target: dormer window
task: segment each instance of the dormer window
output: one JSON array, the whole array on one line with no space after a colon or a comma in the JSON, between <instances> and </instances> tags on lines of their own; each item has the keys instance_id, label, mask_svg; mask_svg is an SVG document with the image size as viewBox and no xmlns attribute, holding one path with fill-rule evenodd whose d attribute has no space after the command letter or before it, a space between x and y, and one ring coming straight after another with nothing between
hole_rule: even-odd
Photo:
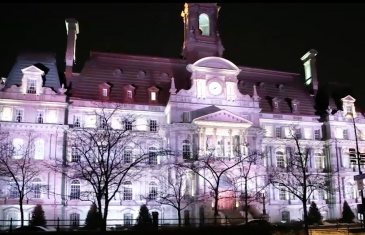
<instances>
[{"instance_id":1,"label":"dormer window","mask_svg":"<svg viewBox=\"0 0 365 235\"><path fill-rule=\"evenodd\" d=\"M295 99L291 101L291 105L293 107L291 107L292 109L292 113L297 114L299 113L299 105L301 103L297 100Z\"/></svg>"},{"instance_id":2,"label":"dormer window","mask_svg":"<svg viewBox=\"0 0 365 235\"><path fill-rule=\"evenodd\" d=\"M151 92L151 100L154 101L156 100L156 92Z\"/></svg>"},{"instance_id":3,"label":"dormer window","mask_svg":"<svg viewBox=\"0 0 365 235\"><path fill-rule=\"evenodd\" d=\"M132 99L133 97L132 96L132 92L133 91L129 90L127 92L127 98Z\"/></svg>"},{"instance_id":4,"label":"dormer window","mask_svg":"<svg viewBox=\"0 0 365 235\"><path fill-rule=\"evenodd\" d=\"M103 99L109 99L110 95L110 88L111 86L109 84L105 83L101 84L99 86L99 94L102 100Z\"/></svg>"},{"instance_id":5,"label":"dormer window","mask_svg":"<svg viewBox=\"0 0 365 235\"><path fill-rule=\"evenodd\" d=\"M43 88L42 90L43 82L43 76L45 75L44 71L40 69L37 66L33 65L28 67L21 70L23 74L22 83L22 93L25 94L35 94L39 95L43 93Z\"/></svg>"},{"instance_id":6,"label":"dormer window","mask_svg":"<svg viewBox=\"0 0 365 235\"><path fill-rule=\"evenodd\" d=\"M148 89L149 93L149 102L152 103L157 103L158 101L158 93L159 89L154 86Z\"/></svg>"},{"instance_id":7,"label":"dormer window","mask_svg":"<svg viewBox=\"0 0 365 235\"><path fill-rule=\"evenodd\" d=\"M135 93L135 88L131 85L128 85L124 86L124 100L127 102L133 102Z\"/></svg>"},{"instance_id":8,"label":"dormer window","mask_svg":"<svg viewBox=\"0 0 365 235\"><path fill-rule=\"evenodd\" d=\"M108 95L108 90L105 88L103 88L102 93L104 97L107 97Z\"/></svg>"},{"instance_id":9,"label":"dormer window","mask_svg":"<svg viewBox=\"0 0 365 235\"><path fill-rule=\"evenodd\" d=\"M280 100L281 99L275 98L272 99L272 104L273 112L280 112L279 104Z\"/></svg>"},{"instance_id":10,"label":"dormer window","mask_svg":"<svg viewBox=\"0 0 365 235\"><path fill-rule=\"evenodd\" d=\"M30 94L36 94L36 91L37 79L33 78L28 78L27 81L27 93Z\"/></svg>"},{"instance_id":11,"label":"dormer window","mask_svg":"<svg viewBox=\"0 0 365 235\"><path fill-rule=\"evenodd\" d=\"M348 117L352 116L354 118L358 117L355 111L355 106L354 104L356 100L352 97L349 95L345 97L341 99L342 103L342 107L343 113L344 116Z\"/></svg>"}]
</instances>

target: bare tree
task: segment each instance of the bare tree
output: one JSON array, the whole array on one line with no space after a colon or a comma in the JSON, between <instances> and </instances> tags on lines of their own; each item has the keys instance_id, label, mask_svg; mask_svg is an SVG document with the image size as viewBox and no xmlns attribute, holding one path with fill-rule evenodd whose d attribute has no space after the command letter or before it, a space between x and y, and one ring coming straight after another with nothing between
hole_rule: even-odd
<instances>
[{"instance_id":1,"label":"bare tree","mask_svg":"<svg viewBox=\"0 0 365 235\"><path fill-rule=\"evenodd\" d=\"M178 217L178 222L179 228L181 225L181 212L187 208L195 202L191 191L193 186L190 182L188 178L189 170L185 168L172 164L168 163L164 168L168 171L163 171L161 175L159 175L160 190L158 193L156 202L163 205L168 205L176 209Z\"/></svg>"},{"instance_id":2,"label":"bare tree","mask_svg":"<svg viewBox=\"0 0 365 235\"><path fill-rule=\"evenodd\" d=\"M9 140L7 133L1 133L0 158L0 173L1 179L9 188L9 199L18 199L20 210L20 216L21 226L24 226L24 217L23 204L25 199L29 200L33 197L37 197L46 186L40 184L40 182L35 182L36 177L41 175L42 169L35 158L35 152L36 136L32 133L27 134L24 139L17 139L18 141Z\"/></svg>"},{"instance_id":3,"label":"bare tree","mask_svg":"<svg viewBox=\"0 0 365 235\"><path fill-rule=\"evenodd\" d=\"M308 220L307 203L311 196L316 192L322 194L330 192L330 188L332 177L332 172L327 169L320 169L310 168L310 162L313 151L313 147L305 143L296 132L296 126L295 125L287 127L292 140L289 146L286 147L286 160L283 159L283 164L271 168L268 173L270 183L279 190L290 195L292 195L302 202L305 230L306 234L309 235L308 226Z\"/></svg>"},{"instance_id":4,"label":"bare tree","mask_svg":"<svg viewBox=\"0 0 365 235\"><path fill-rule=\"evenodd\" d=\"M122 184L127 181L132 181L135 177L139 176L143 169L147 168L146 163L153 164L157 164L157 156L161 151L157 149L152 154L146 151L145 146L146 140L153 141L153 140L160 141L158 135L147 130L143 131L136 130L136 116L122 114L118 105L110 104L97 105L96 111L88 114L88 123L78 125L77 127L71 128L68 134L68 141L71 153L69 159L63 160L57 159L57 163L53 168L62 173L71 181L75 181L86 184L83 190L72 189L69 196L71 200L76 199L92 201L96 204L100 218L102 218L100 230L105 231L110 203L120 191Z\"/></svg>"},{"instance_id":5,"label":"bare tree","mask_svg":"<svg viewBox=\"0 0 365 235\"><path fill-rule=\"evenodd\" d=\"M266 174L266 168L263 168L262 159L263 161L262 155L257 154L254 154L243 157L242 156L242 160L238 166L239 168L239 174L235 181L236 189L237 192L240 193L240 199L244 198L245 216L245 222L248 223L248 208L250 203L258 200L261 196L263 190L268 186L268 182L265 178Z\"/></svg>"},{"instance_id":6,"label":"bare tree","mask_svg":"<svg viewBox=\"0 0 365 235\"><path fill-rule=\"evenodd\" d=\"M235 158L230 159L226 158L216 157L214 150L210 150L206 155L198 156L196 160L192 163L176 163L180 167L184 167L189 169L203 179L207 183L208 189L211 191L207 194L204 189L203 197L213 197L214 201L214 205L212 205L214 212L214 223L217 223L218 210L219 200L230 198L229 199L235 198L236 187L234 182L235 178L235 174L239 167L245 159L256 155L260 156L261 154L255 151L250 151L246 155L242 155L238 154Z\"/></svg>"}]
</instances>

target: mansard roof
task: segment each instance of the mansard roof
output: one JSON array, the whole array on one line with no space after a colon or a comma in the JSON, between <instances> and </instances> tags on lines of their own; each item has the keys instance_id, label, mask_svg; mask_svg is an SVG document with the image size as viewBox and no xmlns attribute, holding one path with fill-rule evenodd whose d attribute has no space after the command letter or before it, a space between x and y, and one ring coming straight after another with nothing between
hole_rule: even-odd
<instances>
[{"instance_id":1,"label":"mansard roof","mask_svg":"<svg viewBox=\"0 0 365 235\"><path fill-rule=\"evenodd\" d=\"M60 80L56 63L55 55L48 53L21 53L17 58L7 78L6 83L6 87L9 87L13 85L17 85L20 86L22 81L23 74L22 70L33 66L43 71L44 73L44 86L52 88L57 91L61 87Z\"/></svg>"},{"instance_id":2,"label":"mansard roof","mask_svg":"<svg viewBox=\"0 0 365 235\"><path fill-rule=\"evenodd\" d=\"M300 102L300 113L303 115L315 115L316 112L315 107L315 102L314 97L311 96L298 74L275 71L264 70L256 71L253 69L241 67L242 70L238 77L239 81L238 88L242 94L252 94L253 85L256 85L257 92L257 93L260 98L260 107L263 113L271 113L273 112L271 99L276 98L281 100L280 105L280 113L291 113L291 101L296 100ZM257 86L257 85L262 82L266 85L263 86ZM279 85L284 85L285 89L280 89Z\"/></svg>"},{"instance_id":3,"label":"mansard roof","mask_svg":"<svg viewBox=\"0 0 365 235\"><path fill-rule=\"evenodd\" d=\"M125 86L132 85L135 89L135 94L133 103L142 104L148 104L149 98L148 89L154 86L159 89L158 101L157 105L166 105L168 101L171 77L175 77L175 84L177 89L186 89L190 87L190 74L186 69L187 64L185 60L177 59L160 58L143 56L138 56L108 53L92 52L91 57L86 63L79 76L73 78L71 96L78 98L91 100L98 96L98 84L105 82L111 85L110 101L123 102L124 98L123 91ZM118 69L123 72L116 75L114 71ZM142 70L146 76L138 76Z\"/></svg>"}]
</instances>

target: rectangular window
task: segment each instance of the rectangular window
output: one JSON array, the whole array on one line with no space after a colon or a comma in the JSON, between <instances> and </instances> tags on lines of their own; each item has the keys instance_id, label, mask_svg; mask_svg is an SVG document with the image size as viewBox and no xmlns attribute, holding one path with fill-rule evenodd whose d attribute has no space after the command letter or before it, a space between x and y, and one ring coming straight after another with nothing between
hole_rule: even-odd
<instances>
[{"instance_id":1,"label":"rectangular window","mask_svg":"<svg viewBox=\"0 0 365 235\"><path fill-rule=\"evenodd\" d=\"M77 115L74 115L73 122L73 126L76 127L81 127L81 116Z\"/></svg>"},{"instance_id":2,"label":"rectangular window","mask_svg":"<svg viewBox=\"0 0 365 235\"><path fill-rule=\"evenodd\" d=\"M190 112L183 112L183 122L185 122L185 123L190 121Z\"/></svg>"},{"instance_id":3,"label":"rectangular window","mask_svg":"<svg viewBox=\"0 0 365 235\"><path fill-rule=\"evenodd\" d=\"M318 129L314 131L314 134L315 140L320 140L321 138L320 133L320 129L319 131Z\"/></svg>"},{"instance_id":4,"label":"rectangular window","mask_svg":"<svg viewBox=\"0 0 365 235\"><path fill-rule=\"evenodd\" d=\"M297 104L293 104L293 112L296 112L297 110Z\"/></svg>"},{"instance_id":5,"label":"rectangular window","mask_svg":"<svg viewBox=\"0 0 365 235\"><path fill-rule=\"evenodd\" d=\"M32 78L28 78L27 81L27 93L30 94L36 94L36 91L37 79Z\"/></svg>"},{"instance_id":6,"label":"rectangular window","mask_svg":"<svg viewBox=\"0 0 365 235\"><path fill-rule=\"evenodd\" d=\"M13 121L18 122L23 122L24 118L23 120L24 116L24 110L22 109L16 109L15 112L15 120Z\"/></svg>"},{"instance_id":7,"label":"rectangular window","mask_svg":"<svg viewBox=\"0 0 365 235\"><path fill-rule=\"evenodd\" d=\"M151 92L151 100L154 101L156 100L156 92Z\"/></svg>"},{"instance_id":8,"label":"rectangular window","mask_svg":"<svg viewBox=\"0 0 365 235\"><path fill-rule=\"evenodd\" d=\"M346 112L348 113L352 113L352 106L351 105L347 105L346 108Z\"/></svg>"},{"instance_id":9,"label":"rectangular window","mask_svg":"<svg viewBox=\"0 0 365 235\"><path fill-rule=\"evenodd\" d=\"M157 132L157 121L155 120L150 120L150 132Z\"/></svg>"},{"instance_id":10,"label":"rectangular window","mask_svg":"<svg viewBox=\"0 0 365 235\"><path fill-rule=\"evenodd\" d=\"M71 162L78 162L80 159L80 154L78 149L76 148L78 147L72 147L71 150Z\"/></svg>"},{"instance_id":11,"label":"rectangular window","mask_svg":"<svg viewBox=\"0 0 365 235\"><path fill-rule=\"evenodd\" d=\"M132 151L130 150L124 150L124 163L132 163Z\"/></svg>"},{"instance_id":12,"label":"rectangular window","mask_svg":"<svg viewBox=\"0 0 365 235\"><path fill-rule=\"evenodd\" d=\"M295 129L295 133L296 139L301 139L302 138L301 129Z\"/></svg>"},{"instance_id":13,"label":"rectangular window","mask_svg":"<svg viewBox=\"0 0 365 235\"><path fill-rule=\"evenodd\" d=\"M132 188L129 186L124 186L123 189L123 200L128 201L128 200L132 200Z\"/></svg>"},{"instance_id":14,"label":"rectangular window","mask_svg":"<svg viewBox=\"0 0 365 235\"><path fill-rule=\"evenodd\" d=\"M281 127L276 127L275 130L275 137L277 138L281 138L282 133L281 132Z\"/></svg>"},{"instance_id":15,"label":"rectangular window","mask_svg":"<svg viewBox=\"0 0 365 235\"><path fill-rule=\"evenodd\" d=\"M11 107L3 107L2 110L2 120L5 121L12 121L12 112L13 112Z\"/></svg>"},{"instance_id":16,"label":"rectangular window","mask_svg":"<svg viewBox=\"0 0 365 235\"><path fill-rule=\"evenodd\" d=\"M284 189L280 189L279 192L279 200L286 200L286 191Z\"/></svg>"},{"instance_id":17,"label":"rectangular window","mask_svg":"<svg viewBox=\"0 0 365 235\"><path fill-rule=\"evenodd\" d=\"M107 94L107 89L104 88L102 91L104 97L105 97L109 94Z\"/></svg>"},{"instance_id":18,"label":"rectangular window","mask_svg":"<svg viewBox=\"0 0 365 235\"><path fill-rule=\"evenodd\" d=\"M37 114L36 123L44 123L44 115L45 111L43 110L37 110Z\"/></svg>"},{"instance_id":19,"label":"rectangular window","mask_svg":"<svg viewBox=\"0 0 365 235\"><path fill-rule=\"evenodd\" d=\"M10 183L9 198L14 199L19 198L19 192L17 187L15 183Z\"/></svg>"},{"instance_id":20,"label":"rectangular window","mask_svg":"<svg viewBox=\"0 0 365 235\"><path fill-rule=\"evenodd\" d=\"M124 121L124 129L127 130L132 130L132 122L128 121Z\"/></svg>"},{"instance_id":21,"label":"rectangular window","mask_svg":"<svg viewBox=\"0 0 365 235\"><path fill-rule=\"evenodd\" d=\"M348 130L346 129L344 130L343 131L343 139L349 139L348 132Z\"/></svg>"},{"instance_id":22,"label":"rectangular window","mask_svg":"<svg viewBox=\"0 0 365 235\"><path fill-rule=\"evenodd\" d=\"M127 98L131 99L132 97L132 91L128 90L127 93Z\"/></svg>"},{"instance_id":23,"label":"rectangular window","mask_svg":"<svg viewBox=\"0 0 365 235\"><path fill-rule=\"evenodd\" d=\"M107 129L108 127L108 123L107 119L103 116L99 116L99 128L103 129Z\"/></svg>"}]
</instances>

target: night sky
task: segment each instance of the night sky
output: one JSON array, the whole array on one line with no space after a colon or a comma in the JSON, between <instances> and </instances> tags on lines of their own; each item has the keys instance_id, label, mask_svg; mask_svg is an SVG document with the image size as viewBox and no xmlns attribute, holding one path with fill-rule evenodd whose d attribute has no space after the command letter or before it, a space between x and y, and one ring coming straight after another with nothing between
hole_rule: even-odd
<instances>
[{"instance_id":1,"label":"night sky","mask_svg":"<svg viewBox=\"0 0 365 235\"><path fill-rule=\"evenodd\" d=\"M238 65L292 72L303 73L303 68L300 59L309 49L316 49L319 53L317 57L317 64L319 81L332 81L351 85L361 107L365 108L364 82L365 48L365 22L364 18L365 4L258 4L240 4L218 3L221 8L218 26L225 50L224 57ZM80 29L77 44L77 69L82 68L82 64L88 57L90 51L106 51L120 53L179 58L183 41L183 22L180 15L184 3L154 4L139 3L135 4L109 3L101 4L50 4L0 4L0 24L2 45L0 49L0 76L6 77L18 53L24 51L42 51L55 52L62 68L66 39L65 18L73 17L79 21Z\"/></svg>"}]
</instances>

